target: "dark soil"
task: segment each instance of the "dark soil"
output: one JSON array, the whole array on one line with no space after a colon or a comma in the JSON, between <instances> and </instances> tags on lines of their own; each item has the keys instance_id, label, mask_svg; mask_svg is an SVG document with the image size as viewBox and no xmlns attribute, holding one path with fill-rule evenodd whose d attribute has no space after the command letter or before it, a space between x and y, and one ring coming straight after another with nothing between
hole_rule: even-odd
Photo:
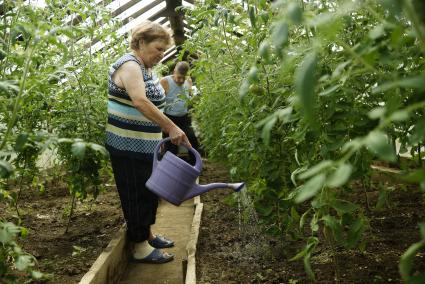
<instances>
[{"instance_id":1,"label":"dark soil","mask_svg":"<svg viewBox=\"0 0 425 284\"><path fill-rule=\"evenodd\" d=\"M71 198L67 188L62 182L58 181L49 184L43 193L31 188L24 189L19 202L19 207L22 220L22 225L28 229L28 236L18 241L24 250L36 257L39 271L52 274L52 278L42 283L49 283L65 284L78 283L117 232L124 222L121 211L119 198L114 185L107 184L107 190L99 195L96 201L90 201L78 202L67 233L65 234L68 218L64 213L69 213ZM0 211L6 210L6 217L16 223L16 219L9 217L17 214L13 208L0 207Z\"/></svg>"},{"instance_id":2,"label":"dark soil","mask_svg":"<svg viewBox=\"0 0 425 284\"><path fill-rule=\"evenodd\" d=\"M366 245L365 251L347 250L340 247L336 248L336 264L329 248L322 239L311 260L312 268L316 275L316 283L401 283L398 267L398 262L402 253L413 243L420 239L418 223L425 221L425 199L415 185L408 185L398 182L397 178L379 174L374 177L372 187L367 193L371 211L365 211L371 227L363 234ZM204 205L197 252L197 282L203 284L211 283L314 283L306 276L302 261L288 261L305 245L304 241L279 240L263 234L246 236L246 230L240 230L238 207L230 206L228 200L232 190L215 190L202 195L201 199ZM200 183L229 180L227 170L219 166L206 163ZM374 209L378 199L377 186L393 188L386 206L380 210ZM365 207L365 194L359 184L353 183L354 192L351 198ZM415 258L414 270L425 272L424 251ZM340 281L336 281L336 267L340 276Z\"/></svg>"}]
</instances>

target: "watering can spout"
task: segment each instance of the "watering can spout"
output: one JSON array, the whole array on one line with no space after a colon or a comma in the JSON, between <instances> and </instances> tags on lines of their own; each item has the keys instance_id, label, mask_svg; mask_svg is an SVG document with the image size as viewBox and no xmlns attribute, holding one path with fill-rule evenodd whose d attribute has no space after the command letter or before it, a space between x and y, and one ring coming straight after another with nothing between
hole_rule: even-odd
<instances>
[{"instance_id":1,"label":"watering can spout","mask_svg":"<svg viewBox=\"0 0 425 284\"><path fill-rule=\"evenodd\" d=\"M205 185L203 185L195 184L185 197L184 199L186 200L194 197L209 191L213 189L217 189L221 188L225 189L226 188L230 188L234 190L236 192L238 192L245 187L245 183L243 182L239 182L241 183L213 183Z\"/></svg>"}]
</instances>

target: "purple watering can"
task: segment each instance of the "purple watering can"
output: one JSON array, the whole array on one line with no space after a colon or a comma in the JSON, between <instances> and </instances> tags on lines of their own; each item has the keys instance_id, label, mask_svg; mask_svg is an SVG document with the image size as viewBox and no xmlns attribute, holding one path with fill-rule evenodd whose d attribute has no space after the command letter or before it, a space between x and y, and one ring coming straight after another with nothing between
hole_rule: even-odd
<instances>
[{"instance_id":1,"label":"purple watering can","mask_svg":"<svg viewBox=\"0 0 425 284\"><path fill-rule=\"evenodd\" d=\"M155 149L153 161L153 168L152 173L149 179L146 183L147 188L162 198L175 205L178 206L184 201L213 189L220 188L231 188L236 192L241 190L245 184L244 182L238 183L214 183L206 185L200 185L196 183L197 178L199 177L202 170L202 160L200 155L195 149L187 147L189 151L193 153L196 159L195 165L193 166L178 157L169 151L168 150L160 161L158 161L158 153L162 144L171 139L169 138L165 138L159 143Z\"/></svg>"}]
</instances>

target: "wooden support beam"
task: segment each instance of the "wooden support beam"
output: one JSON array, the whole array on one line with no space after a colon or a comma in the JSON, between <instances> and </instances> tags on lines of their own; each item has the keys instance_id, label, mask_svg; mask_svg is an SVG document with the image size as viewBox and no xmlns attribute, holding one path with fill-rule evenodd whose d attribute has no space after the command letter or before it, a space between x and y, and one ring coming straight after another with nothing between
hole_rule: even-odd
<instances>
[{"instance_id":1,"label":"wooden support beam","mask_svg":"<svg viewBox=\"0 0 425 284\"><path fill-rule=\"evenodd\" d=\"M146 5L146 3L142 1L137 2L134 6L132 6L125 11L121 14L116 17L117 19L121 19L123 24L124 25L128 23L129 22L129 18L136 18L147 12L151 10L164 1L162 0L156 0ZM135 11L131 12L130 12L133 8L134 10Z\"/></svg>"},{"instance_id":2,"label":"wooden support beam","mask_svg":"<svg viewBox=\"0 0 425 284\"><path fill-rule=\"evenodd\" d=\"M167 16L169 19L170 25L173 31L173 36L175 44L177 47L182 45L186 38L185 36L184 29L184 25L183 21L184 17L184 13L181 11L176 11L176 7L182 6L182 0L166 0L166 3L167 7L163 16Z\"/></svg>"}]
</instances>

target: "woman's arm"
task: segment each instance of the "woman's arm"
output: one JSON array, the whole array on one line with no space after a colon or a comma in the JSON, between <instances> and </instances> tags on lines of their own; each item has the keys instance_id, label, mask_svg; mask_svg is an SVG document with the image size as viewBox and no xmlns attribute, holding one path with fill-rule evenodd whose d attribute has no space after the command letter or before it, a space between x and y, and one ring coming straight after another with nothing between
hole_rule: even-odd
<instances>
[{"instance_id":1,"label":"woman's arm","mask_svg":"<svg viewBox=\"0 0 425 284\"><path fill-rule=\"evenodd\" d=\"M117 71L114 77L115 77L118 86L122 85L129 95L135 107L146 117L150 120L156 123L170 136L172 143L178 145L182 143L191 146L186 134L168 118L146 97L145 85L143 79L143 75L139 65L136 62L130 61L123 64Z\"/></svg>"}]
</instances>

